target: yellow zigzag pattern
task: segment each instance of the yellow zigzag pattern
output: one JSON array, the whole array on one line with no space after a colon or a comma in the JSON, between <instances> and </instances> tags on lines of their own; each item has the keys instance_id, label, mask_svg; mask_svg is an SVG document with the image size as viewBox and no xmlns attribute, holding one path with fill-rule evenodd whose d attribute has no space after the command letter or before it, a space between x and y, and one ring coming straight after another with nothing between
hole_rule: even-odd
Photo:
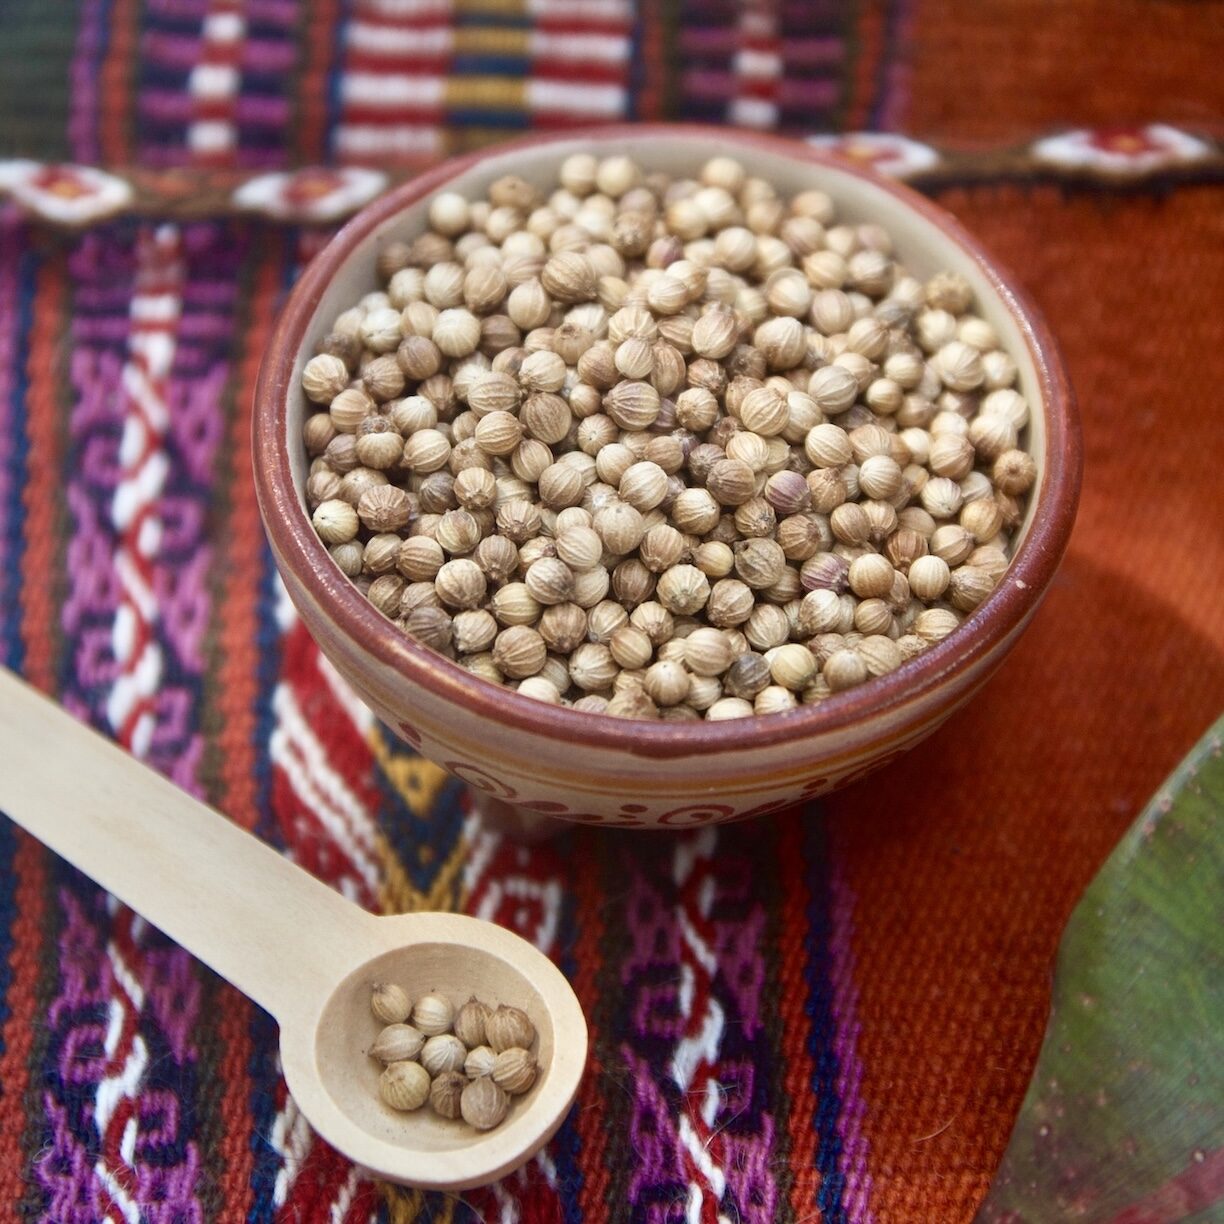
<instances>
[{"instance_id":1,"label":"yellow zigzag pattern","mask_svg":"<svg viewBox=\"0 0 1224 1224\"><path fill-rule=\"evenodd\" d=\"M380 907L385 914L428 910L458 911L463 908L462 870L467 851L466 842L461 838L447 857L438 864L428 890L422 890L413 885L404 864L388 840L380 831L375 844L381 868ZM376 762L396 793L417 817L426 818L449 776L440 767L399 746L382 727L376 724L370 732L370 743ZM422 865L429 866L435 859L434 847L423 844L416 849Z\"/></svg>"}]
</instances>

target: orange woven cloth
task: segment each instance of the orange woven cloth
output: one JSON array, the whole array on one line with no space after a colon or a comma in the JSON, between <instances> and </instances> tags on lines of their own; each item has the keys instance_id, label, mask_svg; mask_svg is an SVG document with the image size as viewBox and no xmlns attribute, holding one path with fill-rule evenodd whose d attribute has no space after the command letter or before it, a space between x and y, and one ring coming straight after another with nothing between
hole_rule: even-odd
<instances>
[{"instance_id":1,"label":"orange woven cloth","mask_svg":"<svg viewBox=\"0 0 1224 1224\"><path fill-rule=\"evenodd\" d=\"M981 696L910 756L828 802L833 853L844 857L858 900L855 943L866 1114L880 1220L966 1220L985 1191L1009 1134L1045 1029L1052 962L1063 923L1091 876L1155 788L1224 706L1224 419L1209 390L1224 373L1216 321L1224 295L1224 217L1218 188L1187 188L1167 197L1068 195L1058 187L1009 186L944 192L939 197L1014 270L1046 313L1063 349L1082 412L1086 459L1081 509L1067 556L1046 602L1009 660Z\"/></svg>"}]
</instances>

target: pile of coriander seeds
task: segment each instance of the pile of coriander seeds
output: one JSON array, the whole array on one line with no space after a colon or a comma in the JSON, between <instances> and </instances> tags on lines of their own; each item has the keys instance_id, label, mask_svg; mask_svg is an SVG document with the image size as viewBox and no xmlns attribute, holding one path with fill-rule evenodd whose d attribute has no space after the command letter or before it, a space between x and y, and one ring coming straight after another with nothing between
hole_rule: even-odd
<instances>
[{"instance_id":1,"label":"pile of coriander seeds","mask_svg":"<svg viewBox=\"0 0 1224 1224\"><path fill-rule=\"evenodd\" d=\"M990 593L1005 570L1037 466L1022 444L1030 410L1016 387L1017 365L974 306L970 285L954 272L919 280L905 269L880 225L839 223L824 191L808 189L788 199L730 157L711 158L693 179L646 173L629 157L577 154L562 163L557 188L544 193L515 175L497 179L481 201L444 191L429 202L427 232L382 248L377 265L385 286L342 312L305 367L307 496L315 529L344 573L402 630L478 676L549 703L637 719L715 720L792 710L891 671L952 632Z\"/></svg>"},{"instance_id":2,"label":"pile of coriander seeds","mask_svg":"<svg viewBox=\"0 0 1224 1224\"><path fill-rule=\"evenodd\" d=\"M428 1104L434 1114L449 1120L461 1119L479 1132L493 1129L507 1117L512 1097L528 1092L537 1079L536 1030L523 1010L503 1004L493 1009L473 997L457 1009L446 996L431 991L413 1002L402 988L392 983L375 983L371 993L371 1010L383 1028L367 1053L385 1066L379 1081L379 1094L384 1103L398 1112L413 1112Z\"/></svg>"}]
</instances>

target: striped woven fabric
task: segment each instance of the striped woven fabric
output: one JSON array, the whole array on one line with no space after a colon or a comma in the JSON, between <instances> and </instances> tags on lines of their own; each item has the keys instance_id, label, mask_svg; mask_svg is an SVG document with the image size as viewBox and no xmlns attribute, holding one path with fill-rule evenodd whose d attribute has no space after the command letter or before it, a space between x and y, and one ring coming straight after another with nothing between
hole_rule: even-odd
<instances>
[{"instance_id":1,"label":"striped woven fabric","mask_svg":"<svg viewBox=\"0 0 1224 1224\"><path fill-rule=\"evenodd\" d=\"M85 0L73 7L8 0L0 64L0 647L7 666L369 909L457 908L505 924L541 946L572 979L592 1025L593 1055L577 1106L546 1153L503 1183L451 1199L372 1184L313 1136L284 1090L270 1018L4 820L0 822L0 1207L9 1219L55 1224L622 1220L944 1224L971 1220L1004 1148L1044 1030L1051 960L1069 907L1149 793L1224 704L1224 495L1220 484L1224 214L1224 29L1218 5L1176 0L1051 5L1029 0L909 0L668 0L144 0ZM927 189L1020 274L1062 341L1084 411L1088 466L1080 522L1054 591L1005 669L976 702L916 752L824 804L746 827L628 840L583 829L532 849L510 844L470 819L462 788L392 738L348 692L298 622L273 573L252 497L248 443L253 382L279 301L333 226L391 181L440 156L523 128L651 117L705 119L821 137Z\"/></svg>"}]
</instances>

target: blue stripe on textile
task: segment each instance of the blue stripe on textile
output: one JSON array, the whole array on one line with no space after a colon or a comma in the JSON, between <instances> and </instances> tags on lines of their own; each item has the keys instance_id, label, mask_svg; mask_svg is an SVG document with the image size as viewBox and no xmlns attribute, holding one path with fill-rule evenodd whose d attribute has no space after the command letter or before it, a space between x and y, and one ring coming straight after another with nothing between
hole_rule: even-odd
<instances>
[{"instance_id":1,"label":"blue stripe on textile","mask_svg":"<svg viewBox=\"0 0 1224 1224\"><path fill-rule=\"evenodd\" d=\"M455 108L447 110L447 122L453 125L515 130L530 127L532 120L532 113L526 110L489 110L477 108Z\"/></svg>"},{"instance_id":2,"label":"blue stripe on textile","mask_svg":"<svg viewBox=\"0 0 1224 1224\"><path fill-rule=\"evenodd\" d=\"M352 14L352 0L340 0L333 40L334 53L328 72L326 88L327 104L325 146L331 159L335 157L334 138L343 109L342 90L342 81L344 69L344 49L347 44L347 33Z\"/></svg>"},{"instance_id":3,"label":"blue stripe on textile","mask_svg":"<svg viewBox=\"0 0 1224 1224\"><path fill-rule=\"evenodd\" d=\"M531 62L529 57L510 54L505 55L470 53L453 55L447 74L453 77L462 76L493 76L521 78L528 76L531 70Z\"/></svg>"},{"instance_id":4,"label":"blue stripe on textile","mask_svg":"<svg viewBox=\"0 0 1224 1224\"><path fill-rule=\"evenodd\" d=\"M23 669L25 651L21 631L20 575L25 550L23 493L28 481L27 464L29 453L26 400L29 384L27 371L29 338L31 333L37 269L34 254L26 250L18 261L16 304L17 316L13 350L10 356L13 381L10 403L8 407L11 445L8 495L3 509L4 523L3 564L0 568L0 646L6 666L18 673Z\"/></svg>"},{"instance_id":5,"label":"blue stripe on textile","mask_svg":"<svg viewBox=\"0 0 1224 1224\"><path fill-rule=\"evenodd\" d=\"M564 1224L584 1224L580 1203L580 1193L584 1180L581 1164L581 1139L574 1119L579 1106L576 1102L566 1121L555 1136L549 1149L556 1166ZM573 983L578 969L575 953L577 938L577 905L573 889L565 889L559 928L564 934L558 963L561 971Z\"/></svg>"},{"instance_id":6,"label":"blue stripe on textile","mask_svg":"<svg viewBox=\"0 0 1224 1224\"><path fill-rule=\"evenodd\" d=\"M804 853L809 887L808 924L808 957L805 970L808 992L805 1010L810 1020L807 1045L813 1064L811 1085L816 1107L814 1121L816 1132L816 1165L822 1179L816 1202L823 1224L848 1224L844 1204L845 1179L839 1167L841 1143L837 1127L842 1105L838 1089L839 1067L835 1046L836 1022L833 1010L832 967L829 948L832 932L828 854L825 842L823 817L817 808L804 821Z\"/></svg>"}]
</instances>

